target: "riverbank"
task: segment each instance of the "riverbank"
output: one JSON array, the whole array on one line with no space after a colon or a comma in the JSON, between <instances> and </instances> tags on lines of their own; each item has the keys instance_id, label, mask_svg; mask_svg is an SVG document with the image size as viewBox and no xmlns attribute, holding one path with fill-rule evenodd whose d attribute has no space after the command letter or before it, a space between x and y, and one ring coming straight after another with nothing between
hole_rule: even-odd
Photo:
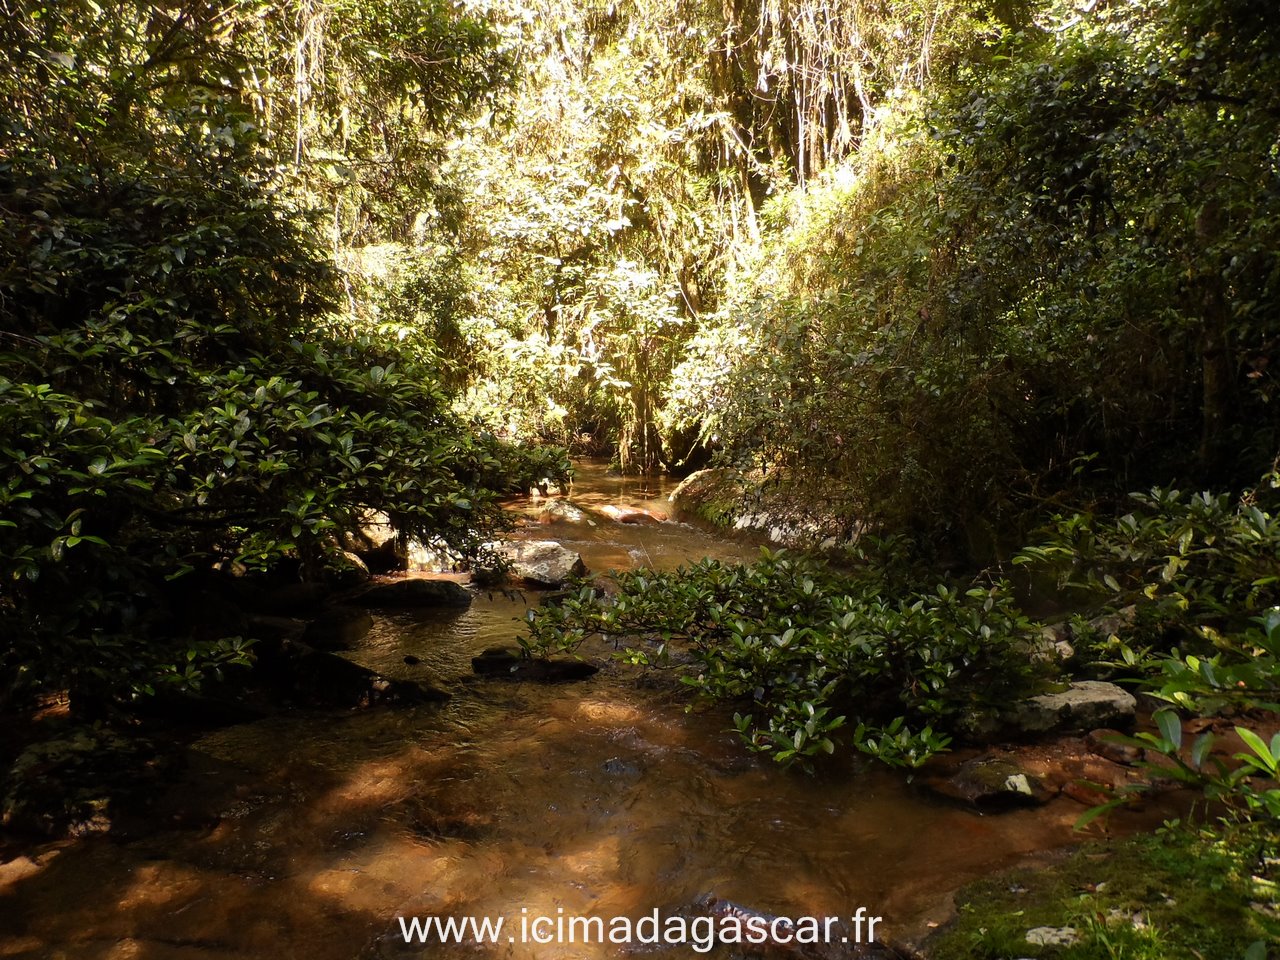
<instances>
[{"instance_id":1,"label":"riverbank","mask_svg":"<svg viewBox=\"0 0 1280 960\"><path fill-rule=\"evenodd\" d=\"M1088 844L1069 853L1034 859L1018 869L979 881L957 893L958 912L955 920L926 943L922 952L932 960L1000 960L1011 956L1071 960L1174 960L1267 960L1269 944L1280 943L1277 883L1280 879L1280 841L1266 825L1216 824L1210 817L1207 830L1193 822L1173 822L1153 834Z\"/></svg>"}]
</instances>

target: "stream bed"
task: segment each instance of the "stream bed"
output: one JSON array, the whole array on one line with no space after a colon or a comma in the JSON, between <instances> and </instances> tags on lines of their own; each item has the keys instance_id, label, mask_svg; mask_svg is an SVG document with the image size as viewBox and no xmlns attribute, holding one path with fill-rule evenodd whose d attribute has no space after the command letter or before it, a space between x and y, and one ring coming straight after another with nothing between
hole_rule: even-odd
<instances>
[{"instance_id":1,"label":"stream bed","mask_svg":"<svg viewBox=\"0 0 1280 960\"><path fill-rule=\"evenodd\" d=\"M1085 808L1062 796L1039 808L985 816L931 797L898 773L848 760L810 776L749 754L729 730L732 709L695 708L668 682L651 682L629 667L609 661L591 681L559 685L520 684L472 678L469 659L486 647L511 643L534 592L481 592L466 611L379 614L374 630L350 657L388 675L434 682L454 695L442 706L283 715L206 734L190 745L184 771L156 806L156 826L150 830L48 843L0 865L0 958L346 960L386 957L619 957L640 950L615 944L501 942L490 945L405 945L397 916L503 917L512 931L524 915L630 917L674 913L712 895L769 915L847 917L860 907L882 918L878 935L910 940L946 914L951 894L966 881L1082 839L1071 827ZM556 539L580 552L593 572L634 564L669 568L701 557L750 558L758 548L675 523L619 523L597 518L595 523L527 523L518 536ZM571 499L581 506L669 511L664 482L619 478L592 464L580 468ZM1149 824L1151 815L1120 813L1113 830ZM643 950L646 957L699 956L687 947ZM539 513L536 500L522 506L531 519Z\"/></svg>"}]
</instances>

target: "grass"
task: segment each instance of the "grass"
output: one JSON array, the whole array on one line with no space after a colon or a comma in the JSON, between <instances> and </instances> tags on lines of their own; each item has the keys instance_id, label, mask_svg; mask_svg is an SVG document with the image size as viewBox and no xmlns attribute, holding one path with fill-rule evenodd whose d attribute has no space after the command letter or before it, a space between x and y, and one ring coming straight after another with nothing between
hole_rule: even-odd
<instances>
[{"instance_id":1,"label":"grass","mask_svg":"<svg viewBox=\"0 0 1280 960\"><path fill-rule=\"evenodd\" d=\"M1064 960L1280 960L1275 944L1280 943L1280 839L1273 824L1221 825L1213 829L1173 824L1153 835L1084 847L1051 868L1017 871L981 881L961 891L959 918L927 944L930 960L1009 960L1013 958L1050 958ZM1038 927L1075 929L1079 939L1071 945L1039 945L1027 942L1026 932Z\"/></svg>"}]
</instances>

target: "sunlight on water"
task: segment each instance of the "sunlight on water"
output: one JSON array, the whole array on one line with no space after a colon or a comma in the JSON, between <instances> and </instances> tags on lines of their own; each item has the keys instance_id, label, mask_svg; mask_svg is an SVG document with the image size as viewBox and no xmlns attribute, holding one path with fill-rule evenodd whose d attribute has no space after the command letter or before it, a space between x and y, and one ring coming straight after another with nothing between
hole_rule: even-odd
<instances>
[{"instance_id":1,"label":"sunlight on water","mask_svg":"<svg viewBox=\"0 0 1280 960\"><path fill-rule=\"evenodd\" d=\"M367 957L612 957L623 948L610 945L405 946L398 932L397 915L503 915L512 926L526 913L642 917L654 910L685 911L709 893L773 915L846 915L860 905L883 917L889 935L901 934L938 909L957 885L1027 854L1075 841L1070 827L1082 809L1068 800L988 818L927 799L898 775L846 765L813 778L747 755L729 731L729 710L692 710L665 684L637 684L634 672L614 663L589 682L551 687L475 680L469 658L488 646L512 642L527 604L498 591L461 613L383 616L354 658L392 676L431 681L454 693L444 707L283 716L211 733L192 746L188 770L166 803L199 811L211 826L201 830L165 830L133 840L99 839L55 846L0 870L0 912L27 917L20 936L0 937L0 957L349 960ZM637 551L667 568L697 556L750 557L757 549L675 524L599 524L579 531L562 524L530 524L520 535L556 537L578 549L597 572ZM657 509L660 490L638 490L595 469L574 490L575 503ZM689 957L686 947L654 955Z\"/></svg>"}]
</instances>

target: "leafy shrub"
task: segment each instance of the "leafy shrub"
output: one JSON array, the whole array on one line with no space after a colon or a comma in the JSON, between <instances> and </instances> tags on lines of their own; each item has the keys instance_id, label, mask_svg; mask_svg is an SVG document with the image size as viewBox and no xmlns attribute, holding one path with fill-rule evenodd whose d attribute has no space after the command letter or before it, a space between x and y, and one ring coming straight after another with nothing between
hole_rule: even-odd
<instances>
[{"instance_id":1,"label":"leafy shrub","mask_svg":"<svg viewBox=\"0 0 1280 960\"><path fill-rule=\"evenodd\" d=\"M1280 817L1280 789L1256 786L1258 779L1275 781L1280 755L1280 735L1267 744L1254 729L1257 714L1280 714L1280 522L1263 506L1275 490L1275 474L1244 498L1158 489L1131 497L1135 509L1116 519L1102 519L1086 514L1055 517L1048 540L1023 550L1014 561L1053 571L1060 587L1081 602L1107 601L1112 608L1134 600L1135 619L1126 636L1090 636L1095 656L1113 658L1110 666L1171 705L1156 712L1157 732L1139 734L1129 742L1166 758L1153 772L1202 788L1210 798L1232 804L1242 815ZM1210 752L1216 738L1205 731L1186 747L1177 710L1196 715L1227 715L1238 719L1235 729L1248 748L1229 764Z\"/></svg>"},{"instance_id":2,"label":"leafy shrub","mask_svg":"<svg viewBox=\"0 0 1280 960\"><path fill-rule=\"evenodd\" d=\"M430 352L335 320L343 289L311 215L292 203L251 108L232 79L246 65L226 50L219 20L184 15L161 29L140 10L101 18L68 6L18 4L0 20L11 53L0 72L0 186L7 200L0 236L0 580L0 706L49 689L71 689L74 706L119 702L164 684L197 685L205 674L246 660L246 645L231 626L195 615L188 595L217 568L238 564L264 571L288 560L315 577L338 555L336 533L356 527L369 510L382 510L406 535L443 539L459 552L475 549L498 517L494 490L535 483L553 466L542 453L522 458L491 437L474 434L452 414Z\"/></svg>"},{"instance_id":3,"label":"leafy shrub","mask_svg":"<svg viewBox=\"0 0 1280 960\"><path fill-rule=\"evenodd\" d=\"M916 99L902 98L849 162L776 203L762 252L729 291L723 334L695 336L668 417L684 426L694 418L742 464L763 465L824 488L839 484L850 492L851 518L870 530L921 532L960 555L985 561L1000 554L1037 505L1086 490L1107 495L1172 478L1234 489L1266 468L1280 443L1274 411L1280 322L1280 185L1274 159L1278 48L1263 5L1249 1L1105 4L1083 16L1069 4L1040 3L1037 28L1009 36ZM1096 455L1087 471L1074 469L1082 454ZM729 357L708 347L735 343Z\"/></svg>"},{"instance_id":4,"label":"leafy shrub","mask_svg":"<svg viewBox=\"0 0 1280 960\"><path fill-rule=\"evenodd\" d=\"M1120 646L1125 664L1143 673L1142 683L1152 695L1171 704L1154 712L1157 732L1140 732L1133 738L1116 738L1164 758L1164 763L1141 762L1156 777L1170 778L1203 790L1207 798L1220 802L1238 817L1280 819L1280 732L1268 742L1253 729L1257 718L1280 715L1280 607L1273 607L1254 620L1255 624L1238 636L1219 638L1219 650L1207 658L1177 651L1141 657L1126 645ZM1217 738L1211 729L1200 733L1189 746L1185 744L1179 709L1198 715L1226 714L1240 719L1233 729L1246 748L1229 763L1211 752ZM1089 819L1129 800L1123 795L1089 812Z\"/></svg>"},{"instance_id":5,"label":"leafy shrub","mask_svg":"<svg viewBox=\"0 0 1280 960\"><path fill-rule=\"evenodd\" d=\"M855 576L840 574L813 560L764 550L760 560L743 566L707 561L670 573L643 571L616 574L618 592L610 597L588 586L559 601L531 611L525 647L532 653L577 649L588 637L647 638L647 645L627 649L629 660L653 666L689 658L681 668L681 681L706 698L753 703L753 714L736 716L735 724L748 745L783 762L835 751L838 730L853 720L853 745L888 763L916 766L949 743L948 728L961 714L1001 704L1026 685L1031 624L1015 610L1004 583L966 589L944 585L890 597L872 567Z\"/></svg>"},{"instance_id":6,"label":"leafy shrub","mask_svg":"<svg viewBox=\"0 0 1280 960\"><path fill-rule=\"evenodd\" d=\"M1161 488L1130 495L1134 509L1113 520L1087 514L1059 515L1051 521L1048 539L1019 553L1013 562L1051 571L1064 594L1079 603L1135 604L1144 621L1159 628L1147 634L1162 639L1166 648L1174 642L1191 642L1206 648L1225 642L1222 635L1246 628L1249 618L1280 602L1280 521L1260 504L1273 491L1270 478L1255 492L1241 498L1207 493L1189 494Z\"/></svg>"}]
</instances>

